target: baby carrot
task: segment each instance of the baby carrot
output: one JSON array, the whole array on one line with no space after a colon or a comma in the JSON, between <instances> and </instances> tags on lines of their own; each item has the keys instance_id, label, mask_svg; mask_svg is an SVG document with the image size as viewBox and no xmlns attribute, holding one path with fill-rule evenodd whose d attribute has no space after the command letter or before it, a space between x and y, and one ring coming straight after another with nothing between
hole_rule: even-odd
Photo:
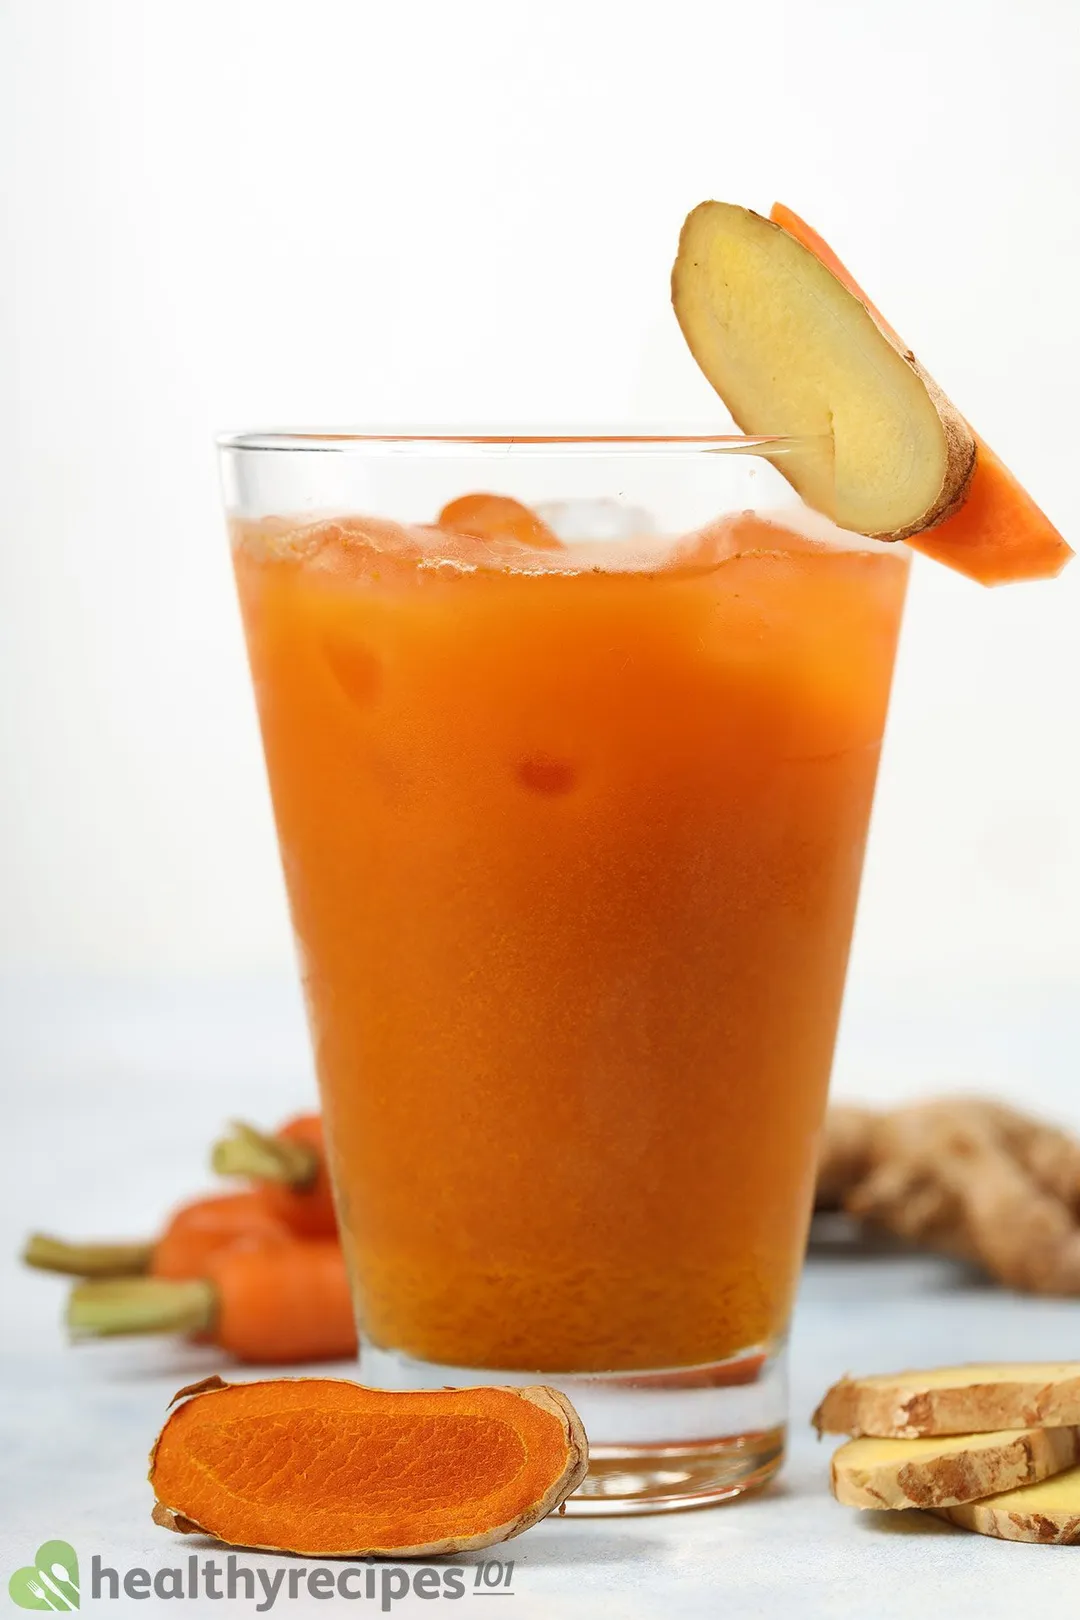
<instances>
[{"instance_id":1,"label":"baby carrot","mask_svg":"<svg viewBox=\"0 0 1080 1620\"><path fill-rule=\"evenodd\" d=\"M73 1243L44 1234L31 1234L22 1256L30 1267L76 1276L99 1278L148 1275L163 1278L190 1278L202 1276L208 1256L241 1238L247 1243L286 1241L290 1230L267 1209L265 1200L253 1192L205 1196L177 1207L155 1242Z\"/></svg>"},{"instance_id":2,"label":"baby carrot","mask_svg":"<svg viewBox=\"0 0 1080 1620\"><path fill-rule=\"evenodd\" d=\"M215 1342L241 1360L284 1363L356 1356L357 1348L355 1323L343 1252L335 1239L292 1244L277 1252L228 1253L218 1258L208 1278L217 1288L217 1313L214 1324Z\"/></svg>"},{"instance_id":3,"label":"baby carrot","mask_svg":"<svg viewBox=\"0 0 1080 1620\"><path fill-rule=\"evenodd\" d=\"M204 1276L209 1258L239 1242L248 1247L259 1245L279 1245L290 1241L290 1230L266 1208L265 1201L249 1191L203 1198L180 1207L171 1218L155 1246L149 1272L152 1277L164 1279L189 1279Z\"/></svg>"},{"instance_id":4,"label":"baby carrot","mask_svg":"<svg viewBox=\"0 0 1080 1620\"><path fill-rule=\"evenodd\" d=\"M245 1363L282 1364L352 1358L357 1353L357 1341L343 1253L335 1240L291 1241L270 1247L231 1247L209 1258L203 1278L187 1280L145 1278L84 1281L73 1288L66 1316L74 1339L131 1334L178 1332L214 1344Z\"/></svg>"},{"instance_id":5,"label":"baby carrot","mask_svg":"<svg viewBox=\"0 0 1080 1620\"><path fill-rule=\"evenodd\" d=\"M330 1237L338 1231L325 1155L322 1122L318 1114L296 1116L273 1134L264 1133L245 1123L234 1123L233 1134L215 1143L211 1163L217 1173L232 1176L243 1176L254 1183L267 1208L301 1238Z\"/></svg>"}]
</instances>

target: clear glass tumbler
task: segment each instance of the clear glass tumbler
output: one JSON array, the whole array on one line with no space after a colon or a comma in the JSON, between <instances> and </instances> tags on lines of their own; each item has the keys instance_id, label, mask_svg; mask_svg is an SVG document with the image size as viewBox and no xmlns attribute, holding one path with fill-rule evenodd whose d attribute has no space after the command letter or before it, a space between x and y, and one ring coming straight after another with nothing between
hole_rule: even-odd
<instances>
[{"instance_id":1,"label":"clear glass tumbler","mask_svg":"<svg viewBox=\"0 0 1080 1620\"><path fill-rule=\"evenodd\" d=\"M221 446L235 565L318 1071L340 1221L355 1292L364 1382L390 1388L509 1381L554 1383L576 1403L591 1439L591 1470L570 1512L634 1512L717 1501L765 1480L782 1458L785 1416L784 1343L810 1215L816 1158L907 574L906 552L841 533L800 507L778 469L798 455L827 468L826 446L813 440L247 435Z\"/></svg>"}]
</instances>

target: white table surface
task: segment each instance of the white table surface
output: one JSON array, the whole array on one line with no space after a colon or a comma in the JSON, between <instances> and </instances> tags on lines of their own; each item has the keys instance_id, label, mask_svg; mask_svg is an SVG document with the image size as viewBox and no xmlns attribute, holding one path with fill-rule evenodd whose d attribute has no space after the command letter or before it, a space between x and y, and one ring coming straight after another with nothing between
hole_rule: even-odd
<instances>
[{"instance_id":1,"label":"white table surface","mask_svg":"<svg viewBox=\"0 0 1080 1620\"><path fill-rule=\"evenodd\" d=\"M153 1527L145 1456L173 1391L216 1366L212 1352L149 1340L68 1348L58 1326L64 1284L21 1271L11 1257L26 1228L103 1236L141 1235L171 1202L204 1186L205 1143L235 1113L271 1122L307 1104L312 1093L296 997L280 987L127 990L22 985L0 988L0 1049L8 1125L4 1136L2 1365L0 1369L0 1588L45 1538L65 1538L77 1548L85 1581L93 1552L118 1569L175 1566L206 1545ZM1080 1357L1080 1302L1027 1300L990 1287L944 1262L912 1257L812 1255L798 1306L793 1341L792 1437L789 1460L779 1480L758 1496L708 1511L620 1520L550 1520L504 1549L515 1560L510 1611L519 1620L597 1616L835 1617L840 1620L884 1620L904 1616L1015 1618L1041 1609L1071 1616L1080 1601L1080 1549L1015 1545L977 1537L916 1514L858 1514L833 1503L826 1488L828 1443L814 1440L807 1418L824 1388L841 1373L975 1359L1047 1359ZM1076 1023L1048 1035L1043 1009L1030 1007L985 1050L1012 1054L993 1081L1022 1094L1025 1053L1047 1053L1039 1104L1075 1120ZM275 1616L381 1613L377 1602L278 1596ZM910 1020L905 1006L890 1029L873 1020L893 1073L901 1061ZM184 1613L255 1613L255 1602L199 1599L178 1609ZM393 1614L445 1614L445 1605L410 1596L393 1604ZM846 1065L865 1059L869 1039L864 1028L846 1036ZM174 1612L174 1603L151 1596L132 1612ZM473 1613L481 1597L469 1589L449 1613ZM83 1608L125 1612L134 1600L92 1603ZM277 1567L272 1555L239 1554L240 1562ZM958 1031L943 1029L936 1044L945 1053Z\"/></svg>"}]
</instances>

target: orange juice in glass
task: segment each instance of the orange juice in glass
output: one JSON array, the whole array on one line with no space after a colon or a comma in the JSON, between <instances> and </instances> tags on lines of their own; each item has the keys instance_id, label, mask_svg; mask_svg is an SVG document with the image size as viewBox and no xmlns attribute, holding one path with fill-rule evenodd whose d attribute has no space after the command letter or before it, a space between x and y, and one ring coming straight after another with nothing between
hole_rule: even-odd
<instances>
[{"instance_id":1,"label":"orange juice in glass","mask_svg":"<svg viewBox=\"0 0 1080 1620\"><path fill-rule=\"evenodd\" d=\"M768 1477L783 1454L785 1337L809 1221L815 1165L908 567L906 552L838 532L799 509L777 467L825 448L800 440L431 438L249 435L222 446L236 573L312 1033L342 1231L355 1290L364 1382L392 1387L541 1380L563 1387L584 1416L594 1460L572 1511L626 1512L722 1499Z\"/></svg>"}]
</instances>

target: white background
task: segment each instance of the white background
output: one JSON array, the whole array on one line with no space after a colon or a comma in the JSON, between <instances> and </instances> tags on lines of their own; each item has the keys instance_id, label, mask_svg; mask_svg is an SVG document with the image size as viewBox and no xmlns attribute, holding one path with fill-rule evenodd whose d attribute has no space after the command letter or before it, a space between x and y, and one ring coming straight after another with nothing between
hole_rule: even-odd
<instances>
[{"instance_id":1,"label":"white background","mask_svg":"<svg viewBox=\"0 0 1080 1620\"><path fill-rule=\"evenodd\" d=\"M668 305L667 275L684 212L708 195L766 208L779 195L821 228L943 384L1076 543L1080 528L1077 452L1080 11L1073 0L770 0L769 5L405 0L9 0L0 6L0 184L6 241L0 266L0 444L3 528L0 669L0 966L18 976L239 980L289 974L291 948L218 505L213 433L253 425L565 420L723 427L726 418L686 353ZM1080 564L1058 583L987 592L921 560L916 567L860 919L849 1015L868 1029L878 1005L962 1007L953 1056L896 1082L916 1088L967 1069L962 1043L989 1007L1074 1008L1080 983L1080 777L1077 724Z\"/></svg>"}]
</instances>

